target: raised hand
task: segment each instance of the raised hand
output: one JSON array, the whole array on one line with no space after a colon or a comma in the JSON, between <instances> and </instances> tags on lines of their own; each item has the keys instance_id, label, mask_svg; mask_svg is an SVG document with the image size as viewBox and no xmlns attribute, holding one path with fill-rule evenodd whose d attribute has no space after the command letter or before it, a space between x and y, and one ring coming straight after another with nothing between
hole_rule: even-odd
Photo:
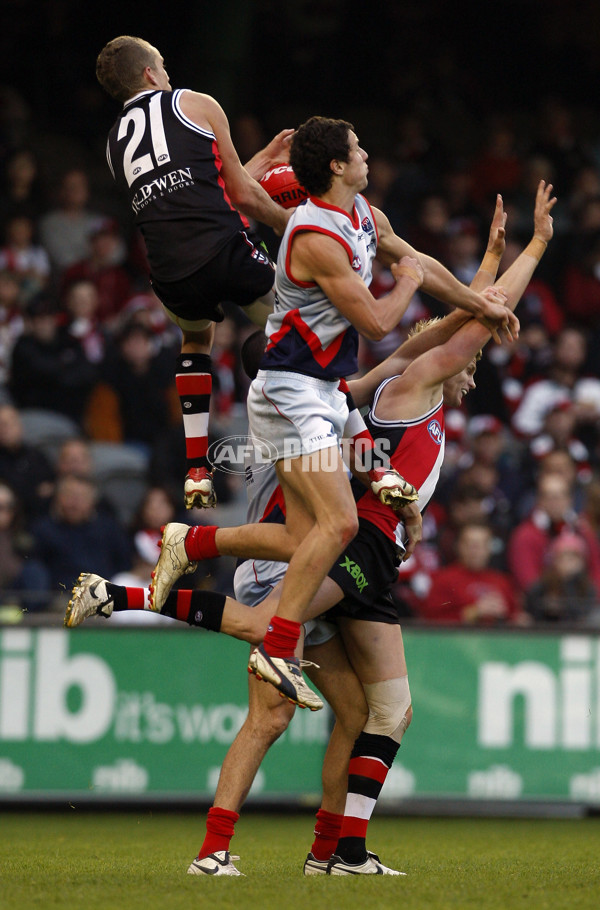
<instances>
[{"instance_id":1,"label":"raised hand","mask_svg":"<svg viewBox=\"0 0 600 910\"><path fill-rule=\"evenodd\" d=\"M549 183L548 184L542 179L539 183L537 188L534 212L534 237L539 239L547 244L553 235L553 219L550 213L557 201L557 198L551 196L553 185Z\"/></svg>"},{"instance_id":2,"label":"raised hand","mask_svg":"<svg viewBox=\"0 0 600 910\"><path fill-rule=\"evenodd\" d=\"M275 136L267 145L264 150L272 161L273 165L281 163L287 163L289 160L289 155L291 138L295 130L293 129L284 129Z\"/></svg>"},{"instance_id":3,"label":"raised hand","mask_svg":"<svg viewBox=\"0 0 600 910\"><path fill-rule=\"evenodd\" d=\"M499 259L502 257L505 249L505 230L507 215L503 208L503 202L502 195L497 194L494 215L491 223L487 247L487 251Z\"/></svg>"}]
</instances>

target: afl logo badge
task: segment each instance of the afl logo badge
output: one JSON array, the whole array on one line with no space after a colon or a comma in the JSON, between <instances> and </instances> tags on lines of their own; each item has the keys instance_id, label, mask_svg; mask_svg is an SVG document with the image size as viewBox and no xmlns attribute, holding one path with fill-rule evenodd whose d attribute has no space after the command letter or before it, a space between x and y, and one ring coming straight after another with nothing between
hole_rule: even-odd
<instances>
[{"instance_id":1,"label":"afl logo badge","mask_svg":"<svg viewBox=\"0 0 600 910\"><path fill-rule=\"evenodd\" d=\"M442 428L437 420L432 420L428 425L427 429L431 437L438 446L441 445L443 438L444 434Z\"/></svg>"}]
</instances>

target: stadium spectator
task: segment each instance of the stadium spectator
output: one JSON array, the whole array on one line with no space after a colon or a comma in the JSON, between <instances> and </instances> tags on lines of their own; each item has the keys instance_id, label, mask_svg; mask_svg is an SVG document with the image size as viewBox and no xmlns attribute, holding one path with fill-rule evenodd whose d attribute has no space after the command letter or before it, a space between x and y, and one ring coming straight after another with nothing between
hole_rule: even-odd
<instances>
[{"instance_id":1,"label":"stadium spectator","mask_svg":"<svg viewBox=\"0 0 600 910\"><path fill-rule=\"evenodd\" d=\"M455 276L463 283L470 284L479 268L481 257L480 253L482 244L477 223L474 219L456 218L450 220L448 224L448 234L444 261Z\"/></svg>"},{"instance_id":2,"label":"stadium spectator","mask_svg":"<svg viewBox=\"0 0 600 910\"><path fill-rule=\"evenodd\" d=\"M552 408L546 416L543 433L531 440L520 465L520 473L527 491L521 499L518 516L523 517L531 505L535 479L538 474L551 472L562 473L575 485L575 505L578 512L581 508L584 488L591 478L591 455L588 449L574 434L576 423L575 408L569 403L562 403Z\"/></svg>"},{"instance_id":3,"label":"stadium spectator","mask_svg":"<svg viewBox=\"0 0 600 910\"><path fill-rule=\"evenodd\" d=\"M439 494L436 498L439 502L446 503L454 490L463 485L477 487L488 495L488 517L494 516L494 525L497 531L506 530L513 517L513 511L523 490L523 482L519 471L518 446L508 427L492 414L477 414L468 421L464 435L465 449L451 471L444 473L444 480L439 489Z\"/></svg>"},{"instance_id":4,"label":"stadium spectator","mask_svg":"<svg viewBox=\"0 0 600 910\"><path fill-rule=\"evenodd\" d=\"M440 514L438 518L438 529L436 544L441 565L446 565L454 560L454 542L460 530L465 524L475 521L487 521L486 493L477 486L463 484L453 489L447 503L446 507Z\"/></svg>"},{"instance_id":5,"label":"stadium spectator","mask_svg":"<svg viewBox=\"0 0 600 910\"><path fill-rule=\"evenodd\" d=\"M580 517L581 522L586 525L591 534L595 536L596 540L600 541L600 475L595 474L585 489L585 497L583 506Z\"/></svg>"},{"instance_id":6,"label":"stadium spectator","mask_svg":"<svg viewBox=\"0 0 600 910\"><path fill-rule=\"evenodd\" d=\"M65 296L73 283L84 280L91 281L96 287L98 294L98 305L95 316L101 324L109 329L115 325L118 317L133 294L134 286L131 276L125 266L125 248L118 224L113 220L105 220L93 228L89 235L89 254L71 265L63 271L60 283L60 295Z\"/></svg>"},{"instance_id":7,"label":"stadium spectator","mask_svg":"<svg viewBox=\"0 0 600 910\"><path fill-rule=\"evenodd\" d=\"M522 614L519 598L508 575L490 567L494 536L489 525L479 522L467 522L459 530L455 544L455 561L434 573L430 590L420 607L419 616L431 623L493 625L522 624Z\"/></svg>"},{"instance_id":8,"label":"stadium spectator","mask_svg":"<svg viewBox=\"0 0 600 910\"><path fill-rule=\"evenodd\" d=\"M37 612L46 608L48 603L49 576L43 564L32 556L33 538L26 530L20 503L14 491L5 481L0 481L0 604L18 605L25 611Z\"/></svg>"},{"instance_id":9,"label":"stadium spectator","mask_svg":"<svg viewBox=\"0 0 600 910\"><path fill-rule=\"evenodd\" d=\"M586 334L575 326L565 326L555 340L552 361L546 377L533 382L527 387L518 408L512 418L512 424L515 431L525 438L532 438L542 432L545 418L551 408L563 403L571 402L575 404L578 430L587 426L592 428L600 416L600 379L584 375L584 371L588 352Z\"/></svg>"},{"instance_id":10,"label":"stadium spectator","mask_svg":"<svg viewBox=\"0 0 600 910\"><path fill-rule=\"evenodd\" d=\"M96 470L97 466L93 451L93 443L84 436L76 436L65 439L59 447L56 456L54 464L55 475L53 489L53 493L60 478L67 476L74 476L95 482ZM100 491L96 503L97 510L117 518L116 510L112 502Z\"/></svg>"},{"instance_id":11,"label":"stadium spectator","mask_svg":"<svg viewBox=\"0 0 600 910\"><path fill-rule=\"evenodd\" d=\"M10 271L18 277L20 284L20 291L22 299L26 301L30 299L47 285L50 274L50 263L45 249L34 241L34 224L31 218L25 215L15 215L7 222L4 233L5 242L0 251L0 270Z\"/></svg>"},{"instance_id":12,"label":"stadium spectator","mask_svg":"<svg viewBox=\"0 0 600 910\"><path fill-rule=\"evenodd\" d=\"M172 362L168 352L154 350L152 332L144 325L133 321L126 324L115 341L115 349L108 352L102 366L100 378L91 395L85 418L85 425L89 436L96 440L124 442L138 445L148 453L161 437L179 418L179 405L172 373Z\"/></svg>"},{"instance_id":13,"label":"stadium spectator","mask_svg":"<svg viewBox=\"0 0 600 910\"><path fill-rule=\"evenodd\" d=\"M528 613L536 622L561 622L600 626L600 601L597 588L589 571L589 556L586 542L580 535L567 530L561 533L552 543L548 551L545 568L540 578L528 589L525 600L525 606Z\"/></svg>"},{"instance_id":14,"label":"stadium spectator","mask_svg":"<svg viewBox=\"0 0 600 910\"><path fill-rule=\"evenodd\" d=\"M79 341L88 361L93 364L101 363L105 354L108 339L106 330L101 326L97 315L100 301L98 290L94 282L88 279L81 279L70 284L63 298L63 303L66 319L66 328L69 335Z\"/></svg>"},{"instance_id":15,"label":"stadium spectator","mask_svg":"<svg viewBox=\"0 0 600 910\"><path fill-rule=\"evenodd\" d=\"M590 571L596 584L600 583L600 543L586 524L579 519L574 507L573 493L568 478L554 473L541 475L537 484L535 505L528 516L513 529L508 542L507 557L508 567L519 590L524 594L542 577L548 553L553 542L563 531L568 530L580 534L588 546Z\"/></svg>"},{"instance_id":16,"label":"stadium spectator","mask_svg":"<svg viewBox=\"0 0 600 910\"><path fill-rule=\"evenodd\" d=\"M20 291L20 283L16 275L12 272L4 270L0 272L0 402L10 399L8 385L13 347L24 328L23 306Z\"/></svg>"},{"instance_id":17,"label":"stadium spectator","mask_svg":"<svg viewBox=\"0 0 600 910\"><path fill-rule=\"evenodd\" d=\"M554 96L549 96L543 99L539 107L539 121L536 140L533 149L536 154L542 155L551 161L555 172L557 184L564 188L566 198L573 190L578 172L593 162L591 150L583 141L575 126L574 112L564 99Z\"/></svg>"},{"instance_id":18,"label":"stadium spectator","mask_svg":"<svg viewBox=\"0 0 600 910\"><path fill-rule=\"evenodd\" d=\"M239 361L239 354L236 342L236 326L232 319L227 318L216 326L212 352L214 393L213 404L215 416L219 424L230 415L233 406L237 398L237 365Z\"/></svg>"},{"instance_id":19,"label":"stadium spectator","mask_svg":"<svg viewBox=\"0 0 600 910\"><path fill-rule=\"evenodd\" d=\"M161 528L170 521L184 519L185 513L183 506L179 509L171 491L164 486L149 486L133 519L130 530L133 554L131 567L127 571L117 573L111 580L113 584L146 589L151 583L151 574L159 554L159 544L162 535ZM171 623L170 619L148 610L122 611L115 618L117 622L142 625L155 624L167 625ZM183 581L176 586L189 588L193 586L193 580L187 575L184 586Z\"/></svg>"},{"instance_id":20,"label":"stadium spectator","mask_svg":"<svg viewBox=\"0 0 600 910\"><path fill-rule=\"evenodd\" d=\"M416 248L444 262L446 257L449 222L449 215L447 203L442 195L436 193L424 196L420 201L414 223L408 226L407 233L407 240Z\"/></svg>"},{"instance_id":21,"label":"stadium spectator","mask_svg":"<svg viewBox=\"0 0 600 910\"><path fill-rule=\"evenodd\" d=\"M480 210L485 210L498 193L509 196L519 186L523 168L523 159L518 144L516 131L509 117L493 115L487 125L481 149L475 154L472 166L472 184L471 191L473 200ZM547 180L551 181L551 175L543 175Z\"/></svg>"},{"instance_id":22,"label":"stadium spectator","mask_svg":"<svg viewBox=\"0 0 600 910\"><path fill-rule=\"evenodd\" d=\"M28 522L35 516L45 511L53 489L54 473L51 463L41 449L25 442L23 424L18 410L11 403L0 405L0 478L12 488L23 508L25 519Z\"/></svg>"},{"instance_id":23,"label":"stadium spectator","mask_svg":"<svg viewBox=\"0 0 600 910\"><path fill-rule=\"evenodd\" d=\"M45 208L45 195L39 172L39 166L36 156L30 148L18 148L11 153L4 166L2 181L2 192L0 192L0 225L2 230L10 219L16 216L24 216L36 223Z\"/></svg>"},{"instance_id":24,"label":"stadium spectator","mask_svg":"<svg viewBox=\"0 0 600 910\"><path fill-rule=\"evenodd\" d=\"M89 361L80 340L72 336L61 322L61 313L55 298L43 292L31 300L26 309L26 322L24 331L13 347L10 368L10 392L14 402L20 408L41 408L65 414L77 423L81 423L89 396L98 378L97 366Z\"/></svg>"},{"instance_id":25,"label":"stadium spectator","mask_svg":"<svg viewBox=\"0 0 600 910\"><path fill-rule=\"evenodd\" d=\"M48 570L53 598L70 588L78 577L82 565L102 566L105 577L111 577L131 566L131 546L126 532L115 519L97 509L97 489L93 481L87 478L68 475L60 478L57 484L49 513L32 523L31 530L35 540L35 553Z\"/></svg>"},{"instance_id":26,"label":"stadium spectator","mask_svg":"<svg viewBox=\"0 0 600 910\"><path fill-rule=\"evenodd\" d=\"M44 214L39 221L39 233L40 239L49 256L55 275L60 276L64 269L87 256L90 250L89 239L91 231L105 219L101 213L92 211L89 207L90 191L88 174L83 170L76 167L64 173L59 184L56 205Z\"/></svg>"},{"instance_id":27,"label":"stadium spectator","mask_svg":"<svg viewBox=\"0 0 600 910\"><path fill-rule=\"evenodd\" d=\"M592 233L581 237L577 251L566 266L564 280L564 297L567 315L570 321L588 329L598 328L600 308L600 235L597 229ZM584 204L587 209L594 206L600 215L600 198Z\"/></svg>"},{"instance_id":28,"label":"stadium spectator","mask_svg":"<svg viewBox=\"0 0 600 910\"><path fill-rule=\"evenodd\" d=\"M113 331L117 336L122 327L131 322L143 324L152 332L154 347L157 351L161 348L165 348L171 351L174 357L180 349L181 343L181 330L169 319L161 302L149 285L128 300Z\"/></svg>"}]
</instances>

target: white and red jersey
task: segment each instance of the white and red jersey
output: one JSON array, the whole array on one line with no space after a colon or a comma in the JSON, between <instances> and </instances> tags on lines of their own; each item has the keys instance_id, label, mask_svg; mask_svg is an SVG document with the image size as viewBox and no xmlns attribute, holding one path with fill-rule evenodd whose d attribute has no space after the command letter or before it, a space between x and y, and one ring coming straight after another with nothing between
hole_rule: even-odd
<instances>
[{"instance_id":1,"label":"white and red jersey","mask_svg":"<svg viewBox=\"0 0 600 910\"><path fill-rule=\"evenodd\" d=\"M376 253L378 237L374 215L368 201L359 194L355 198L352 214L312 197L297 207L289 221L279 249L275 282L275 309L269 317L265 331L269 340L261 362L261 369L300 372L320 379L331 380L351 375L357 371L358 333L348 320L341 314L315 282L301 282L292 277L290 266L292 244L298 234L304 232L319 233L334 239L344 248L352 268L369 286L372 276L372 263Z\"/></svg>"},{"instance_id":2,"label":"white and red jersey","mask_svg":"<svg viewBox=\"0 0 600 910\"><path fill-rule=\"evenodd\" d=\"M376 448L388 452L392 467L419 490L418 508L423 511L435 491L444 457L445 440L443 400L420 417L407 420L390 421L379 419L376 414L377 402L384 387L396 377L390 377L381 384L375 394L373 403L365 422L375 441ZM403 543L403 524L389 506L382 504L378 498L354 478L352 484L359 517L372 523L397 545Z\"/></svg>"}]
</instances>

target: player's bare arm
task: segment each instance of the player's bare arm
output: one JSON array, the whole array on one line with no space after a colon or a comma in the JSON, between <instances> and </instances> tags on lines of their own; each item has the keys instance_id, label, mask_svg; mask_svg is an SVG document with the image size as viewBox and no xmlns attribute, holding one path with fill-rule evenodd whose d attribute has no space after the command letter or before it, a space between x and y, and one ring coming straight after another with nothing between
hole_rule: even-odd
<instances>
[{"instance_id":1,"label":"player's bare arm","mask_svg":"<svg viewBox=\"0 0 600 910\"><path fill-rule=\"evenodd\" d=\"M502 197L499 193L496 198L495 209L491 225L485 254L477 272L470 285L474 290L480 291L495 282L499 265L506 246L505 233L507 215L504 210Z\"/></svg>"},{"instance_id":2,"label":"player's bare arm","mask_svg":"<svg viewBox=\"0 0 600 910\"><path fill-rule=\"evenodd\" d=\"M422 412L419 407L432 406L438 398L444 381L466 370L478 352L490 340L490 334L480 322L471 319L443 345L435 348L419 357L405 370L404 374L387 387L391 392L380 401L382 409L390 405L392 390L398 402L405 388L407 401L402 401L402 406L416 409L407 414L402 410L403 417L408 418ZM534 233L531 241L500 279L507 298L507 307L514 310L529 282L553 234L553 221L551 212L557 200L552 195L552 186L541 179L537 190L534 211ZM388 415L381 412L382 419L393 419Z\"/></svg>"},{"instance_id":3,"label":"player's bare arm","mask_svg":"<svg viewBox=\"0 0 600 910\"><path fill-rule=\"evenodd\" d=\"M266 192L242 165L232 141L228 122L225 112L215 99L208 95L187 90L181 97L181 110L187 117L199 126L212 131L216 138L222 165L221 172L227 192L233 204L244 214L272 227L279 233L283 233L291 212L285 210L272 201Z\"/></svg>"},{"instance_id":4,"label":"player's bare arm","mask_svg":"<svg viewBox=\"0 0 600 910\"><path fill-rule=\"evenodd\" d=\"M358 408L370 405L375 391L384 380L394 375L401 374L414 359L432 348L443 344L462 326L472 318L469 314L462 310L456 309L444 317L434 322L422 331L406 339L393 353L363 376L347 381L355 403Z\"/></svg>"},{"instance_id":5,"label":"player's bare arm","mask_svg":"<svg viewBox=\"0 0 600 910\"><path fill-rule=\"evenodd\" d=\"M394 232L387 217L379 209L373 209L377 224L379 238L378 243L377 258L385 264L393 268L393 263L403 256L411 256L419 261L424 272L423 289L440 301L467 311L489 329L495 341L500 342L500 334L504 334L511 341L518 333L518 321L503 306L504 300L500 290L494 298L486 297L460 282L448 269L435 259L417 251Z\"/></svg>"},{"instance_id":6,"label":"player's bare arm","mask_svg":"<svg viewBox=\"0 0 600 910\"><path fill-rule=\"evenodd\" d=\"M434 347L445 344L452 335L472 317L465 310L455 309L443 318L433 322L426 329L409 337L392 354L362 377L348 383L355 402L359 408L370 404L374 393L378 387L385 379L402 372L417 357ZM500 261L505 249L505 228L507 215L504 211L502 197L498 195L490 228L486 252L478 271L470 285L481 291L494 282Z\"/></svg>"},{"instance_id":7,"label":"player's bare arm","mask_svg":"<svg viewBox=\"0 0 600 910\"><path fill-rule=\"evenodd\" d=\"M405 257L399 265L395 286L389 294L379 299L374 298L362 278L353 271L344 248L335 240L325 235L312 231L300 234L293 241L291 257L291 272L296 280L317 283L335 306L363 336L370 340L380 340L399 323L423 277L418 261Z\"/></svg>"}]
</instances>

